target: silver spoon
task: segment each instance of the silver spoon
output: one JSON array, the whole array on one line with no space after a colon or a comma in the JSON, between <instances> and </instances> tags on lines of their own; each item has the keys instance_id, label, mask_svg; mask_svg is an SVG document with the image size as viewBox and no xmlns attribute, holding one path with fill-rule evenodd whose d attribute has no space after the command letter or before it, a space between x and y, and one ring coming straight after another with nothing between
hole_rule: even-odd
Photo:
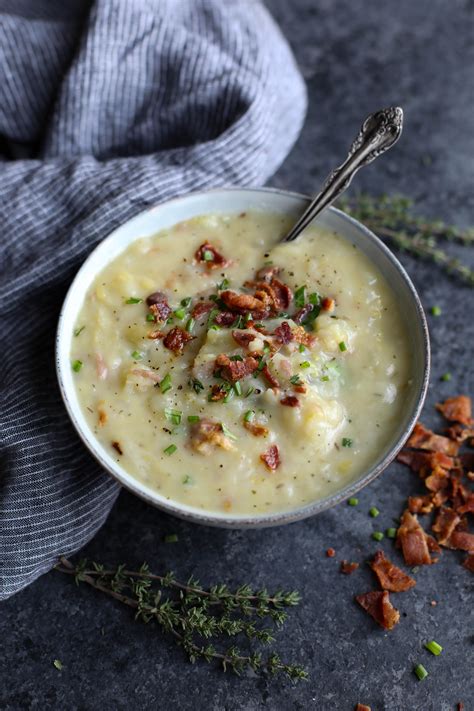
<instances>
[{"instance_id":1,"label":"silver spoon","mask_svg":"<svg viewBox=\"0 0 474 711\"><path fill-rule=\"evenodd\" d=\"M399 107L390 107L370 115L364 122L358 135L352 144L348 155L344 163L330 173L324 184L322 189L282 241L287 242L295 240L301 233L323 209L332 204L347 188L356 172L363 166L367 165L394 145L398 140L402 132L403 124L403 110Z\"/></svg>"}]
</instances>

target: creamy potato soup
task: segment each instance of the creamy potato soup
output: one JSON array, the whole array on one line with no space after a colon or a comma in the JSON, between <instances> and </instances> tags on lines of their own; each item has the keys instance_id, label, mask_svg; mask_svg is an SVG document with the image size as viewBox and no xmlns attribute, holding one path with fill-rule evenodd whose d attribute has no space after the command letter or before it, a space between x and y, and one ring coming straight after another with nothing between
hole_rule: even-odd
<instances>
[{"instance_id":1,"label":"creamy potato soup","mask_svg":"<svg viewBox=\"0 0 474 711\"><path fill-rule=\"evenodd\" d=\"M394 295L374 265L351 243L334 233L311 227L295 243L278 244L292 222L283 216L250 213L200 216L133 243L101 272L87 293L73 334L70 360L82 409L95 436L124 469L167 499L208 511L241 516L289 510L322 498L360 476L377 459L395 431L407 398L411 374L409 343Z\"/></svg>"}]
</instances>

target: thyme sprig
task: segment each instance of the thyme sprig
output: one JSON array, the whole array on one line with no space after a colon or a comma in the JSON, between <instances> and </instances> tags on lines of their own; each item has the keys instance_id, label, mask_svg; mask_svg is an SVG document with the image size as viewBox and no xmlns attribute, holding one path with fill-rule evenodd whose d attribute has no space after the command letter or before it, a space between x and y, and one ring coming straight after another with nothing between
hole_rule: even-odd
<instances>
[{"instance_id":1,"label":"thyme sprig","mask_svg":"<svg viewBox=\"0 0 474 711\"><path fill-rule=\"evenodd\" d=\"M282 626L288 616L283 608L299 605L300 597L296 591L269 593L266 589L254 590L246 584L232 590L223 584L204 589L197 580L192 577L185 583L179 582L171 572L161 575L152 574L145 562L138 571L128 570L123 564L114 569L107 569L101 564L83 559L75 565L65 557L61 557L56 567L57 571L74 576L76 584L85 583L136 610L135 618L146 623L154 621L182 647L193 664L199 659L209 662L217 661L225 671L229 668L237 674L249 669L257 673L282 674L294 680L307 679L307 672L299 665L284 663L275 652L264 659L260 652L243 653L234 645L226 649L218 649L209 641L241 635L265 645L274 641L271 628L257 625L258 620L268 619L278 627Z\"/></svg>"},{"instance_id":2,"label":"thyme sprig","mask_svg":"<svg viewBox=\"0 0 474 711\"><path fill-rule=\"evenodd\" d=\"M474 228L463 230L438 220L432 220L413 214L413 201L400 195L375 197L362 193L348 199L344 198L339 201L339 207L352 216L364 223L381 238L390 242L402 250L420 258L433 262L450 275L459 278L470 286L474 286L474 270L441 248L437 242L442 241L454 242L464 246L474 246Z\"/></svg>"}]
</instances>

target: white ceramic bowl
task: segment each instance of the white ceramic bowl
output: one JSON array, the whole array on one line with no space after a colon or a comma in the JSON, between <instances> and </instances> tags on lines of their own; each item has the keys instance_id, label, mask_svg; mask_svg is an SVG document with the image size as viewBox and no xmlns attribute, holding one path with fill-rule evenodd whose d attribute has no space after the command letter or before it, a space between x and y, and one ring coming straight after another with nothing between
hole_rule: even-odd
<instances>
[{"instance_id":1,"label":"white ceramic bowl","mask_svg":"<svg viewBox=\"0 0 474 711\"><path fill-rule=\"evenodd\" d=\"M388 445L380 452L373 465L358 478L330 496L290 511L252 516L238 516L215 512L206 512L181 503L167 500L156 491L136 479L120 466L94 436L80 408L70 362L70 350L74 327L86 293L98 273L112 260L135 240L153 234L178 222L207 213L238 213L251 210L300 216L310 199L302 195L270 189L227 188L195 193L168 201L140 214L117 229L99 244L81 267L70 287L61 311L57 333L56 352L57 373L61 392L68 414L84 443L106 471L128 489L148 502L172 514L192 521L210 525L239 528L278 525L311 516L350 497L380 474L395 457L417 420L425 397L429 378L430 358L429 338L426 320L420 300L406 272L390 250L367 228L342 212L333 208L326 209L314 222L330 229L357 245L380 270L398 297L402 313L407 323L413 356L413 383L403 417L396 428Z\"/></svg>"}]
</instances>

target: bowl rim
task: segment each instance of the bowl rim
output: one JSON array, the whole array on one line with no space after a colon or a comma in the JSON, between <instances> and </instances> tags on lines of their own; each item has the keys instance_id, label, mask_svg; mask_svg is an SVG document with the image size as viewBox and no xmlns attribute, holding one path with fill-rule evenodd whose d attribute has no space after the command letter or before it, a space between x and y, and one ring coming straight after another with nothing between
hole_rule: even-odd
<instances>
[{"instance_id":1,"label":"bowl rim","mask_svg":"<svg viewBox=\"0 0 474 711\"><path fill-rule=\"evenodd\" d=\"M381 461L368 469L364 476L328 496L297 508L268 514L232 516L211 511L187 510L176 501L155 498L141 482L129 474L131 481L125 481L120 473L103 458L100 449L96 447L96 439L93 433L85 430L78 421L68 396L68 389L63 378L64 369L68 366L60 357L60 348L67 306L77 280L95 254L96 250L108 240L114 241L114 235L128 223L151 211L191 198L211 196L215 193L248 192L257 193L271 193L309 202L311 198L306 194L270 187L248 187L231 186L195 191L162 201L138 213L113 229L108 235L98 242L77 271L68 289L61 307L56 334L55 357L57 378L62 399L71 422L83 443L102 468L122 486L149 504L183 520L204 525L227 528L240 529L269 527L291 523L313 516L346 500L364 488L381 474L397 456L418 419L427 394L430 373L431 355L428 324L420 298L406 270L396 257L380 238L362 223L346 213L332 206L327 208L361 232L384 253L405 284L415 305L416 323L422 337L423 347L423 373L411 415L404 429ZM137 233L136 240L144 236ZM124 249L134 241L132 239Z\"/></svg>"}]
</instances>

